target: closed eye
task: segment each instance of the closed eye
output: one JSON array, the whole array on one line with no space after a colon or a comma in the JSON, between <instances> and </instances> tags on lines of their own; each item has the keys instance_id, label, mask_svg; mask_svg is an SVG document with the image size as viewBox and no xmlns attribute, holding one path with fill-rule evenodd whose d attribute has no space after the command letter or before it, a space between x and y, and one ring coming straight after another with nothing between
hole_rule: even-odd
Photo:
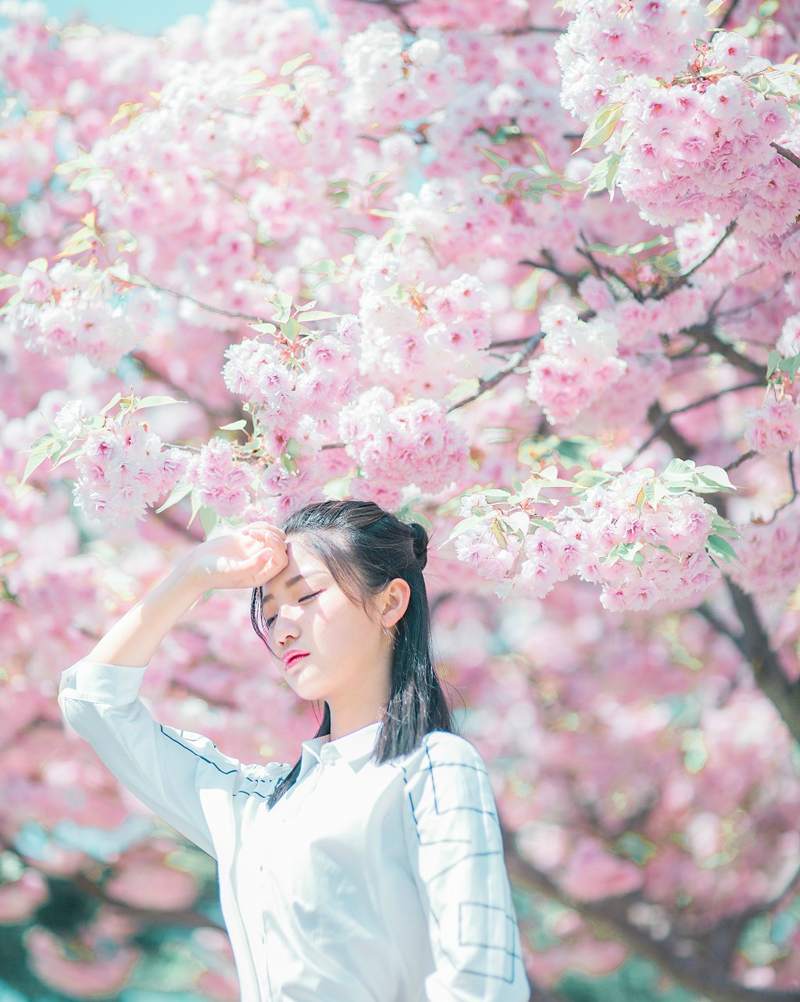
<instances>
[{"instance_id":1,"label":"closed eye","mask_svg":"<svg viewBox=\"0 0 800 1002\"><path fill-rule=\"evenodd\" d=\"M322 590L321 590L309 595L304 596L299 599L300 602L313 598L320 594ZM270 628L276 616L270 616L266 621L267 628Z\"/></svg>"}]
</instances>

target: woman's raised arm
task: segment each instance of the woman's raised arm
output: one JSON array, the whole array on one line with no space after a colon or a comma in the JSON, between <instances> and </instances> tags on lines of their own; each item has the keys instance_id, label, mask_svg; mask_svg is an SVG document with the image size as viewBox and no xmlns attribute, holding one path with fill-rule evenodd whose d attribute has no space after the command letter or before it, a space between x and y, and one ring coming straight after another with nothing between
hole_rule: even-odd
<instances>
[{"instance_id":1,"label":"woman's raised arm","mask_svg":"<svg viewBox=\"0 0 800 1002\"><path fill-rule=\"evenodd\" d=\"M168 632L205 591L212 589L239 588L253 588L267 582L288 563L284 532L267 522L258 522L231 534L218 536L197 545L183 558L168 576L121 617L86 656L87 661L124 666L147 666Z\"/></svg>"},{"instance_id":2,"label":"woman's raised arm","mask_svg":"<svg viewBox=\"0 0 800 1002\"><path fill-rule=\"evenodd\" d=\"M86 740L118 780L146 806L217 859L228 843L231 829L226 823L235 796L256 791L266 797L290 765L276 762L247 766L222 753L211 740L202 735L177 729L154 720L138 694L149 661L170 628L206 589L231 587L255 587L269 580L288 563L284 533L266 523L257 523L232 535L220 536L198 545L167 578L126 613L96 645L89 654L62 672L58 701L65 720Z\"/></svg>"}]
</instances>

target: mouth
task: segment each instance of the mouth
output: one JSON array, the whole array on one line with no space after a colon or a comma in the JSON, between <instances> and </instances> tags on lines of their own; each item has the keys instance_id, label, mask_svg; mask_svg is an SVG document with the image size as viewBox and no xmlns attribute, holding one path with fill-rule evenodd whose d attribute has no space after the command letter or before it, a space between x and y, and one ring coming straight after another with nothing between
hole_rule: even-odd
<instances>
[{"instance_id":1,"label":"mouth","mask_svg":"<svg viewBox=\"0 0 800 1002\"><path fill-rule=\"evenodd\" d=\"M297 662L308 656L308 652L293 652L284 659L284 665L287 670L291 669Z\"/></svg>"}]
</instances>

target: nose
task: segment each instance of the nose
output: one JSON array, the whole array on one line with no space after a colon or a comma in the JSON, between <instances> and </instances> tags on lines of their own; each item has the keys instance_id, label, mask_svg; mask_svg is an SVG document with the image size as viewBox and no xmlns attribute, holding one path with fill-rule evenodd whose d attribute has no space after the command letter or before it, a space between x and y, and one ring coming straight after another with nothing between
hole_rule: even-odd
<instances>
[{"instance_id":1,"label":"nose","mask_svg":"<svg viewBox=\"0 0 800 1002\"><path fill-rule=\"evenodd\" d=\"M296 638L299 633L298 625L291 618L284 616L279 612L274 623L274 635L279 648L282 656L284 646L289 638Z\"/></svg>"}]
</instances>

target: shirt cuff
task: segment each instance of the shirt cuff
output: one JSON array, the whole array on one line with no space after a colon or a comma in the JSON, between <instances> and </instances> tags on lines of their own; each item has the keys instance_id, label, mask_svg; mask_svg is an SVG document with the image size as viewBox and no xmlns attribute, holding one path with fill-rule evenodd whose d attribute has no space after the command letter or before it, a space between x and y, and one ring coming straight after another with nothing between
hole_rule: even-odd
<instances>
[{"instance_id":1,"label":"shirt cuff","mask_svg":"<svg viewBox=\"0 0 800 1002\"><path fill-rule=\"evenodd\" d=\"M58 694L92 702L113 705L124 705L133 701L137 698L144 674L148 666L122 666L93 662L83 659L68 668L62 673Z\"/></svg>"}]
</instances>

